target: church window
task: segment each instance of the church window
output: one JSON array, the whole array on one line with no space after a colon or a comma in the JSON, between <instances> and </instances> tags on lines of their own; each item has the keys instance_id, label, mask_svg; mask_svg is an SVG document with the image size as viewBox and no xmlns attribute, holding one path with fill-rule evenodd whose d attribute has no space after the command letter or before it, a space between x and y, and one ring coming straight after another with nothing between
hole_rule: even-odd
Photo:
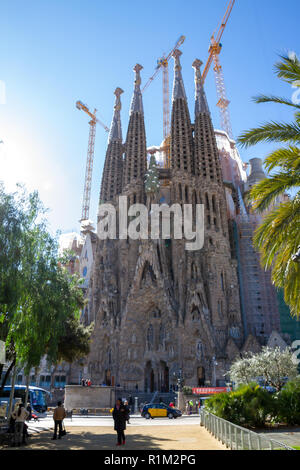
<instances>
[{"instance_id":1,"label":"church window","mask_svg":"<svg viewBox=\"0 0 300 470\"><path fill-rule=\"evenodd\" d=\"M150 324L147 331L147 348L148 350L152 350L153 349L154 339L154 332L152 324Z\"/></svg>"}]
</instances>

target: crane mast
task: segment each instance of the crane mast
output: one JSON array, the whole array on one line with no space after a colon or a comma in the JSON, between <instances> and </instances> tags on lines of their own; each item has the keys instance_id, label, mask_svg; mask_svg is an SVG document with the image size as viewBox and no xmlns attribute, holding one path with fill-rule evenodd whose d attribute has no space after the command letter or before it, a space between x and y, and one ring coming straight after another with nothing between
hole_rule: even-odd
<instances>
[{"instance_id":1,"label":"crane mast","mask_svg":"<svg viewBox=\"0 0 300 470\"><path fill-rule=\"evenodd\" d=\"M202 83L204 83L212 62L214 63L214 70L217 93L219 99L217 105L220 110L221 126L224 131L226 131L229 137L233 138L230 116L228 107L230 102L227 98L227 96L223 72L219 57L223 45L220 42L231 13L236 0L230 0L218 31L215 38L215 31L211 38L211 43L209 49L209 56L202 74Z\"/></svg>"},{"instance_id":2,"label":"crane mast","mask_svg":"<svg viewBox=\"0 0 300 470\"><path fill-rule=\"evenodd\" d=\"M109 128L98 119L96 117L97 108L96 110L95 108L93 113L90 112L89 108L80 101L77 101L76 104L77 109L82 110L92 119L89 122L90 129L89 130L88 148L87 155L85 177L83 197L82 208L82 212L80 222L84 221L89 219L90 202L91 194L91 188L93 167L94 155L95 142L96 130L96 124L98 123L104 128L106 132L109 132Z\"/></svg>"},{"instance_id":3,"label":"crane mast","mask_svg":"<svg viewBox=\"0 0 300 470\"><path fill-rule=\"evenodd\" d=\"M165 167L169 167L170 161L170 109L169 86L169 71L168 64L171 57L175 49L177 49L185 40L185 36L180 36L172 50L166 55L163 55L157 62L157 66L153 75L149 79L141 91L143 92L145 91L162 68L163 88L163 143L163 147L160 148L165 152Z\"/></svg>"}]
</instances>

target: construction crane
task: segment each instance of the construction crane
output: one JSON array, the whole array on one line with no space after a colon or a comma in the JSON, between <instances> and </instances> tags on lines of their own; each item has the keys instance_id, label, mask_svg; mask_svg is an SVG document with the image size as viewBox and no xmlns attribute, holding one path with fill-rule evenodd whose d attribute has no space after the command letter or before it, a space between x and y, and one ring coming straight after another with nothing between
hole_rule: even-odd
<instances>
[{"instance_id":1,"label":"construction crane","mask_svg":"<svg viewBox=\"0 0 300 470\"><path fill-rule=\"evenodd\" d=\"M162 68L163 82L163 145L160 150L164 151L166 156L165 161L165 167L169 167L170 163L170 110L169 87L169 71L168 64L171 57L175 49L182 45L185 40L185 36L181 35L172 50L166 55L165 54L157 60L157 66L153 75L149 79L141 91L144 92L155 78Z\"/></svg>"},{"instance_id":2,"label":"construction crane","mask_svg":"<svg viewBox=\"0 0 300 470\"><path fill-rule=\"evenodd\" d=\"M209 56L202 74L202 83L204 83L212 62L214 63L214 69L218 100L217 106L220 108L221 126L224 131L226 131L229 137L233 139L233 135L228 107L230 102L227 97L222 68L219 58L220 53L222 49L221 39L223 34L235 2L235 0L230 0L228 6L217 33L214 32L211 38L211 43L209 49Z\"/></svg>"},{"instance_id":3,"label":"construction crane","mask_svg":"<svg viewBox=\"0 0 300 470\"><path fill-rule=\"evenodd\" d=\"M81 222L89 219L90 200L92 176L94 156L94 152L96 129L96 124L98 123L104 128L106 132L109 132L109 128L102 122L96 118L97 109L94 109L93 113L89 110L88 106L84 104L80 101L77 101L76 104L77 109L82 110L92 119L89 122L90 127L89 134L88 147L87 156L85 177L83 198L82 209L82 213L80 221Z\"/></svg>"}]
</instances>

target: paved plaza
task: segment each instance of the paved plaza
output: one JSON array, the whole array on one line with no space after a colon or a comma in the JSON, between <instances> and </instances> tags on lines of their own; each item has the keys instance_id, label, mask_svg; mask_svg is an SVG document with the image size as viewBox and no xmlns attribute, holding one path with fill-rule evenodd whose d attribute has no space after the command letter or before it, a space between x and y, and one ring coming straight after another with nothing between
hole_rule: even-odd
<instances>
[{"instance_id":1,"label":"paved plaza","mask_svg":"<svg viewBox=\"0 0 300 470\"><path fill-rule=\"evenodd\" d=\"M29 429L30 433L29 444L21 449L40 450L151 450L226 450L224 446L211 436L208 431L199 425L199 416L179 418L175 420L163 419L146 420L140 417L132 417L126 431L126 446L116 447L116 433L113 428L113 421L111 417L73 417L72 422L69 418L65 420L67 435L60 440L52 441L53 423L50 417L35 423L30 423Z\"/></svg>"}]
</instances>

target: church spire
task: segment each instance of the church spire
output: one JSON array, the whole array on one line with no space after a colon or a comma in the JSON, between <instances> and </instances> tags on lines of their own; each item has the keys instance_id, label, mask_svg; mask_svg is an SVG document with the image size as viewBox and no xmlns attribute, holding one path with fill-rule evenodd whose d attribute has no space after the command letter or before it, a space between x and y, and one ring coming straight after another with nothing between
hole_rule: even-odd
<instances>
[{"instance_id":1,"label":"church spire","mask_svg":"<svg viewBox=\"0 0 300 470\"><path fill-rule=\"evenodd\" d=\"M195 167L195 173L208 181L215 182L221 186L222 180L219 155L214 130L208 105L202 81L200 68L203 63L197 58L192 65L195 71L195 118L194 145Z\"/></svg>"},{"instance_id":2,"label":"church spire","mask_svg":"<svg viewBox=\"0 0 300 470\"><path fill-rule=\"evenodd\" d=\"M140 72L143 68L140 64L136 64L133 70L135 71L135 76L134 91L131 103L130 111L130 115L132 115L132 113L137 112L143 114L143 110L142 95L140 87L141 81Z\"/></svg>"},{"instance_id":3,"label":"church spire","mask_svg":"<svg viewBox=\"0 0 300 470\"><path fill-rule=\"evenodd\" d=\"M136 64L134 68L135 75L134 90L130 110L130 116L126 140L126 147L123 176L123 190L125 186L132 182L136 183L138 179L144 185L144 177L147 167L147 159L146 140L143 108L142 95L140 87L141 81L140 72L143 68L140 64Z\"/></svg>"},{"instance_id":4,"label":"church spire","mask_svg":"<svg viewBox=\"0 0 300 470\"><path fill-rule=\"evenodd\" d=\"M123 92L122 88L117 88L114 92L116 97L115 100L114 111L111 125L108 140L108 145L105 160L102 179L100 195L100 203L111 201L122 191L122 160L123 150L122 135L120 114L121 104L120 96Z\"/></svg>"},{"instance_id":5,"label":"church spire","mask_svg":"<svg viewBox=\"0 0 300 470\"><path fill-rule=\"evenodd\" d=\"M172 99L173 101L179 98L181 98L186 99L186 95L182 77L181 70L182 68L180 62L180 57L182 54L181 50L175 49L172 55L172 58L173 56L175 62L174 67L174 75L173 92Z\"/></svg>"},{"instance_id":6,"label":"church spire","mask_svg":"<svg viewBox=\"0 0 300 470\"><path fill-rule=\"evenodd\" d=\"M122 136L121 121L120 117L121 105L120 95L124 92L121 88L116 88L115 92L114 93L116 97L115 99L114 112L111 124L110 129L108 140L108 144L109 143L113 141L121 141L122 143Z\"/></svg>"},{"instance_id":7,"label":"church spire","mask_svg":"<svg viewBox=\"0 0 300 470\"><path fill-rule=\"evenodd\" d=\"M194 68L195 72L195 118L198 114L202 113L206 113L209 114L209 110L207 101L206 96L202 82L202 80L200 68L203 63L203 62L198 59L197 59L193 62L192 67Z\"/></svg>"},{"instance_id":8,"label":"church spire","mask_svg":"<svg viewBox=\"0 0 300 470\"><path fill-rule=\"evenodd\" d=\"M171 163L171 167L175 170L180 170L180 172L187 172L194 175L193 143L192 129L187 101L181 72L180 57L182 53L177 49L173 52L174 64L174 76L172 104L171 129L171 141L170 145Z\"/></svg>"}]
</instances>

